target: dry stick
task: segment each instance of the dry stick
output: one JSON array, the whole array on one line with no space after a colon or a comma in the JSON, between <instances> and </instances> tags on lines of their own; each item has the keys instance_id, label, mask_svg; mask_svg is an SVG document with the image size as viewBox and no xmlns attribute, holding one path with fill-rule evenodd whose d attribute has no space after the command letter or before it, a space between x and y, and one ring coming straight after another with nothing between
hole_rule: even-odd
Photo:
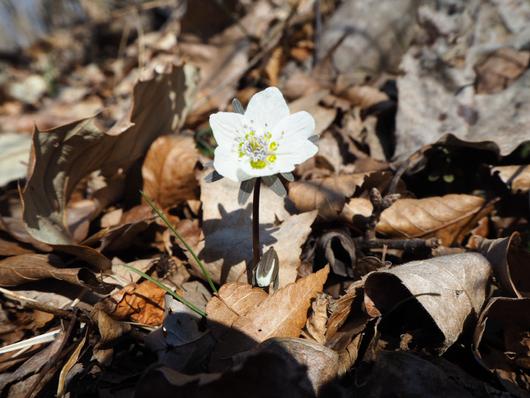
<instances>
[{"instance_id":1,"label":"dry stick","mask_svg":"<svg viewBox=\"0 0 530 398\"><path fill-rule=\"evenodd\" d=\"M24 398L31 398L35 390L40 384L45 376L54 364L55 365L66 345L74 329L75 324L77 323L77 319L72 319L69 324L65 334L64 338L59 347L57 351L50 359L45 365L39 374L37 378L30 388Z\"/></svg>"},{"instance_id":2,"label":"dry stick","mask_svg":"<svg viewBox=\"0 0 530 398\"><path fill-rule=\"evenodd\" d=\"M260 248L259 225L259 204L260 192L261 178L257 177L255 182L253 196L253 204L252 227L253 255L253 270L256 270L258 264L260 259Z\"/></svg>"},{"instance_id":3,"label":"dry stick","mask_svg":"<svg viewBox=\"0 0 530 398\"><path fill-rule=\"evenodd\" d=\"M439 239L435 238L425 239L376 239L366 240L362 237L360 238L354 238L353 240L356 246L361 249L367 249L382 248L387 247L388 249L392 249L405 250L403 249L414 250L424 248L435 248L439 247L441 243Z\"/></svg>"}]
</instances>

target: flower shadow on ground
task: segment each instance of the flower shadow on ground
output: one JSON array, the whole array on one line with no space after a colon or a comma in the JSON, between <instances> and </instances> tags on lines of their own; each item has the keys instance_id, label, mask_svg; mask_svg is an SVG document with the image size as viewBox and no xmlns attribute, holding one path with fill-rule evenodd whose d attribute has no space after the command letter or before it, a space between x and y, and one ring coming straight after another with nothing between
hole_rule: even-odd
<instances>
[{"instance_id":1,"label":"flower shadow on ground","mask_svg":"<svg viewBox=\"0 0 530 398\"><path fill-rule=\"evenodd\" d=\"M223 205L219 204L218 208L221 215L220 219L205 220L203 224L204 238L205 248L199 253L199 257L207 264L222 261L220 280L221 284L225 283L232 268L242 263L246 263L248 267L252 261L252 242L250 238L252 225L250 221L252 217L252 205L250 202L245 208L227 213ZM260 225L260 242L262 247L272 245L278 241L271 234L279 228L269 223Z\"/></svg>"}]
</instances>

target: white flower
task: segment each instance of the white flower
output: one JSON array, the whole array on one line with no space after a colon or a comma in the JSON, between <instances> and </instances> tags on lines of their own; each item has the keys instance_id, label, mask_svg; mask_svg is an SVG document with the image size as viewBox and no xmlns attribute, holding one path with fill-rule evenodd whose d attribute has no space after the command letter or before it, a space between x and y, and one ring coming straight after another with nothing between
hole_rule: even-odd
<instances>
[{"instance_id":1,"label":"white flower","mask_svg":"<svg viewBox=\"0 0 530 398\"><path fill-rule=\"evenodd\" d=\"M256 177L269 176L279 173L287 173L293 171L295 166L303 162L317 153L318 147L308 139L315 134L315 120L309 113L304 111L291 114L280 90L275 87L271 87L255 94L250 100L246 112L242 114L229 112L219 112L211 115L209 121L215 138L218 144L214 154L214 168L221 175L234 181L245 181Z\"/></svg>"}]
</instances>

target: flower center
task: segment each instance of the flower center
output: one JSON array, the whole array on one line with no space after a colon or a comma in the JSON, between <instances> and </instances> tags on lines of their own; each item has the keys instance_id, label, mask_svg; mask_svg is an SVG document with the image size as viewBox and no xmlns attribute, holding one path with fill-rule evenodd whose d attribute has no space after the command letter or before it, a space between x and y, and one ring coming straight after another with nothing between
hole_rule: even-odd
<instances>
[{"instance_id":1,"label":"flower center","mask_svg":"<svg viewBox=\"0 0 530 398\"><path fill-rule=\"evenodd\" d=\"M248 159L252 168L257 169L262 169L276 161L277 157L275 153L278 147L278 143L274 141L271 141L272 137L272 133L268 132L261 136L256 134L254 131L249 131L244 137L239 139L239 148L238 146L239 157Z\"/></svg>"}]
</instances>

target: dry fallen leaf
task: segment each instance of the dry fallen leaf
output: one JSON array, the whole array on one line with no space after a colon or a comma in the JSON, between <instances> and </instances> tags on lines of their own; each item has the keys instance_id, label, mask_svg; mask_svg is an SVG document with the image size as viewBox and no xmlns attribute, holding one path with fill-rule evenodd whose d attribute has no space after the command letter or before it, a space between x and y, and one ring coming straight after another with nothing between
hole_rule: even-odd
<instances>
[{"instance_id":1,"label":"dry fallen leaf","mask_svg":"<svg viewBox=\"0 0 530 398\"><path fill-rule=\"evenodd\" d=\"M225 361L235 354L248 350L254 345L272 337L298 337L307 319L307 313L311 304L311 300L321 292L329 271L328 267L277 290L257 304L262 298L260 293L241 284L234 284L223 292L219 291L219 299L215 298L207 305L207 312L210 319L214 320L221 326L228 328L222 336L218 337L219 341L212 356L214 367L223 365L217 361ZM256 303L252 307L240 301L248 296ZM228 304L224 302L224 295L227 295ZM243 314L238 313L236 309L243 310ZM240 338L241 334L245 335L245 339ZM241 289L241 293L235 292Z\"/></svg>"},{"instance_id":2,"label":"dry fallen leaf","mask_svg":"<svg viewBox=\"0 0 530 398\"><path fill-rule=\"evenodd\" d=\"M311 312L307 319L304 330L302 332L302 337L311 339L320 344L324 344L326 340L326 327L328 319L327 313L329 302L329 298L323 294L319 294L312 303L311 308Z\"/></svg>"},{"instance_id":3,"label":"dry fallen leaf","mask_svg":"<svg viewBox=\"0 0 530 398\"><path fill-rule=\"evenodd\" d=\"M361 288L364 283L364 281L359 280L350 285L344 294L336 300L331 302L329 308L330 313L326 328L326 339L329 341L337 332L341 326L345 323L353 308L352 307L355 300L359 300L360 296L362 299L362 293Z\"/></svg>"},{"instance_id":4,"label":"dry fallen leaf","mask_svg":"<svg viewBox=\"0 0 530 398\"><path fill-rule=\"evenodd\" d=\"M352 196L356 188L362 184L366 175L364 172L358 174L336 175L327 177L303 181L296 181L289 184L289 198L292 200L299 211L309 211L317 209L320 216L326 219L331 219L336 218L341 211L347 198Z\"/></svg>"},{"instance_id":5,"label":"dry fallen leaf","mask_svg":"<svg viewBox=\"0 0 530 398\"><path fill-rule=\"evenodd\" d=\"M400 303L410 299L417 300L428 314L431 323L433 337L441 332L441 341L434 342L442 352L454 343L462 332L466 319L471 315L478 316L485 299L486 288L491 272L490 263L479 253L462 253L406 263L384 271L378 271L370 273L365 280L365 303L368 309L372 302L376 309L384 315L389 312L399 308Z\"/></svg>"},{"instance_id":6,"label":"dry fallen leaf","mask_svg":"<svg viewBox=\"0 0 530 398\"><path fill-rule=\"evenodd\" d=\"M310 301L321 291L329 273L329 266L321 270L284 287L277 291L245 315L234 322L233 327L244 332L252 338L259 342L271 337L297 337L305 323L307 318L307 311L310 305Z\"/></svg>"},{"instance_id":7,"label":"dry fallen leaf","mask_svg":"<svg viewBox=\"0 0 530 398\"><path fill-rule=\"evenodd\" d=\"M156 326L161 325L164 318L165 291L150 281L144 281L138 284L131 284L126 286L103 301L107 313L114 318L121 320L130 320L144 324Z\"/></svg>"},{"instance_id":8,"label":"dry fallen leaf","mask_svg":"<svg viewBox=\"0 0 530 398\"><path fill-rule=\"evenodd\" d=\"M0 286L7 287L13 287L28 283L50 278L59 280L91 289L96 292L103 293L108 293L112 290L112 286L99 281L96 275L86 268L64 268L63 262L57 257L53 255L35 254L23 254L21 255L9 257L0 261Z\"/></svg>"},{"instance_id":9,"label":"dry fallen leaf","mask_svg":"<svg viewBox=\"0 0 530 398\"><path fill-rule=\"evenodd\" d=\"M194 172L198 158L195 141L191 135L173 135L160 137L153 142L147 154L142 167L142 173L144 185L143 189L146 195L157 203L163 208L173 207L189 199L195 199L197 196L198 185Z\"/></svg>"},{"instance_id":10,"label":"dry fallen leaf","mask_svg":"<svg viewBox=\"0 0 530 398\"><path fill-rule=\"evenodd\" d=\"M442 240L443 244L448 246L454 242L460 242L474 226L477 221L492 210L491 206L484 207L484 199L477 196L458 194L450 194L440 197L431 197L419 199L406 198L397 200L392 206L384 210L376 227L376 231L387 236L399 238L437 237ZM351 221L357 216L368 217L372 211L372 206L368 199L362 198L353 198L345 205L342 216Z\"/></svg>"},{"instance_id":11,"label":"dry fallen leaf","mask_svg":"<svg viewBox=\"0 0 530 398\"><path fill-rule=\"evenodd\" d=\"M189 107L191 98L195 90L195 82L196 70L186 65L174 68L168 73L155 73L151 79L139 81L134 88L133 103L129 114L109 130L102 125L100 117L96 116L78 121L43 132L36 129L33 138L33 146L28 179L22 195L24 206L24 219L29 233L36 239L54 246L60 250L74 252L99 268L107 269L111 265L89 248L75 243L65 223L65 209L70 196L81 179L98 169L103 177L111 178L120 169L126 170L143 155L153 140L162 134L174 131L183 123Z\"/></svg>"},{"instance_id":12,"label":"dry fallen leaf","mask_svg":"<svg viewBox=\"0 0 530 398\"><path fill-rule=\"evenodd\" d=\"M491 264L493 269L494 275L501 288L510 295L520 298L526 297L530 297L530 252L521 246L521 238L519 233L515 232L509 237L490 240L478 237L474 237L474 242L477 246L477 250L483 254Z\"/></svg>"},{"instance_id":13,"label":"dry fallen leaf","mask_svg":"<svg viewBox=\"0 0 530 398\"><path fill-rule=\"evenodd\" d=\"M517 299L497 297L491 300L484 309L475 330L474 341L474 355L482 366L496 375L506 390L517 397L527 397L530 389L529 359L530 355L530 298Z\"/></svg>"},{"instance_id":14,"label":"dry fallen leaf","mask_svg":"<svg viewBox=\"0 0 530 398\"><path fill-rule=\"evenodd\" d=\"M218 295L213 297L208 303L206 309L208 316L208 321L214 322L212 327L215 334L217 323L226 327L231 327L233 323L241 316L246 315L249 311L268 297L268 295L263 289L252 286L248 284L235 282L233 283L227 283L221 286L219 290Z\"/></svg>"}]
</instances>

